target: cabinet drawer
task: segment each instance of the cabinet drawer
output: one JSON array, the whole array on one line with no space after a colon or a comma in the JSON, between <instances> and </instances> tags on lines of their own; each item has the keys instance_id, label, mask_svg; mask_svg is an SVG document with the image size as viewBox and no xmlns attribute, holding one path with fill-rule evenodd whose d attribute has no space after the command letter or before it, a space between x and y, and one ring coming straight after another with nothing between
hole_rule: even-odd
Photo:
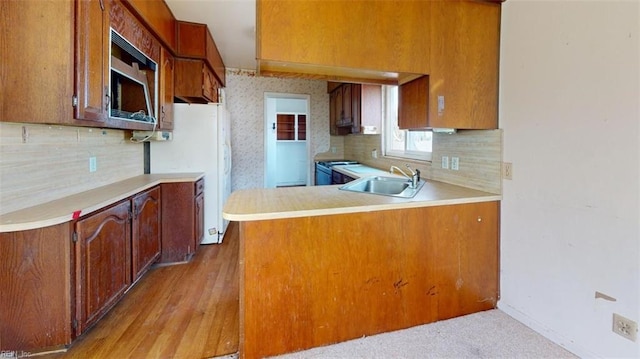
<instances>
[{"instance_id":1,"label":"cabinet drawer","mask_svg":"<svg viewBox=\"0 0 640 359\"><path fill-rule=\"evenodd\" d=\"M194 189L194 196L196 196L204 192L204 178L203 178L195 182Z\"/></svg>"}]
</instances>

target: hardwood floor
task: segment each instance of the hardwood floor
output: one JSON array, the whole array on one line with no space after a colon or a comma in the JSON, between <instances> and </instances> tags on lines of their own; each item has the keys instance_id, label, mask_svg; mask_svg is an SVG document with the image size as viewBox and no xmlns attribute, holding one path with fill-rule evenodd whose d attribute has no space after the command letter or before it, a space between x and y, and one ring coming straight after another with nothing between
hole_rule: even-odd
<instances>
[{"instance_id":1,"label":"hardwood floor","mask_svg":"<svg viewBox=\"0 0 640 359\"><path fill-rule=\"evenodd\" d=\"M47 355L40 358L208 358L237 352L239 336L239 291L238 252L239 232L237 223L231 222L221 245L202 245L190 263L155 268L145 275L116 306L94 327L78 339L67 352Z\"/></svg>"}]
</instances>

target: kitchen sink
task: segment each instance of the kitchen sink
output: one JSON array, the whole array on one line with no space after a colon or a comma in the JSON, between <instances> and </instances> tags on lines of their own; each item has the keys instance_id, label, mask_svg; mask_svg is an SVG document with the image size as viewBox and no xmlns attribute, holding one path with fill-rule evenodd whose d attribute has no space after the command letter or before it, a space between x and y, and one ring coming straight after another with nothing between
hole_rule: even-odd
<instances>
[{"instance_id":1,"label":"kitchen sink","mask_svg":"<svg viewBox=\"0 0 640 359\"><path fill-rule=\"evenodd\" d=\"M411 181L405 178L378 176L372 176L368 177L364 177L348 183L340 187L339 189L348 191L383 195L402 198L413 198L420 190L424 184L423 180L419 181L416 188L410 188Z\"/></svg>"}]
</instances>

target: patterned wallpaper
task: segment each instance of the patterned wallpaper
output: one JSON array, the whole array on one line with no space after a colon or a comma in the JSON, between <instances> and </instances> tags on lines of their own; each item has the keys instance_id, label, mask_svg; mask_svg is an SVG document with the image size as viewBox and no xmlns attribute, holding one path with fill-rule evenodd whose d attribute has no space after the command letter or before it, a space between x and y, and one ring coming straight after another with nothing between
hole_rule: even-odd
<instances>
[{"instance_id":1,"label":"patterned wallpaper","mask_svg":"<svg viewBox=\"0 0 640 359\"><path fill-rule=\"evenodd\" d=\"M311 110L309 122L310 130L311 162L315 154L328 151L330 142L329 129L329 98L326 81L259 77L253 71L233 69L227 69L226 77L226 106L229 110L231 115L232 167L232 191L241 189L258 188L264 188L264 93L269 92L299 94L310 94L311 101L310 106Z\"/></svg>"}]
</instances>

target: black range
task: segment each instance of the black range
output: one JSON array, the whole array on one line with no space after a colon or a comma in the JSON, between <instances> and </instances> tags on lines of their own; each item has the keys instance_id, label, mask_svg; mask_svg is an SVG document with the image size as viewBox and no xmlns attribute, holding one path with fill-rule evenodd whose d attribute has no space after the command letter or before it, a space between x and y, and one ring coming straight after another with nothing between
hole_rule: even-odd
<instances>
[{"instance_id":1,"label":"black range","mask_svg":"<svg viewBox=\"0 0 640 359\"><path fill-rule=\"evenodd\" d=\"M315 167L315 185L328 185L332 184L332 174L331 167L338 165L345 165L358 164L358 161L348 160L326 160L324 161L317 161Z\"/></svg>"}]
</instances>

